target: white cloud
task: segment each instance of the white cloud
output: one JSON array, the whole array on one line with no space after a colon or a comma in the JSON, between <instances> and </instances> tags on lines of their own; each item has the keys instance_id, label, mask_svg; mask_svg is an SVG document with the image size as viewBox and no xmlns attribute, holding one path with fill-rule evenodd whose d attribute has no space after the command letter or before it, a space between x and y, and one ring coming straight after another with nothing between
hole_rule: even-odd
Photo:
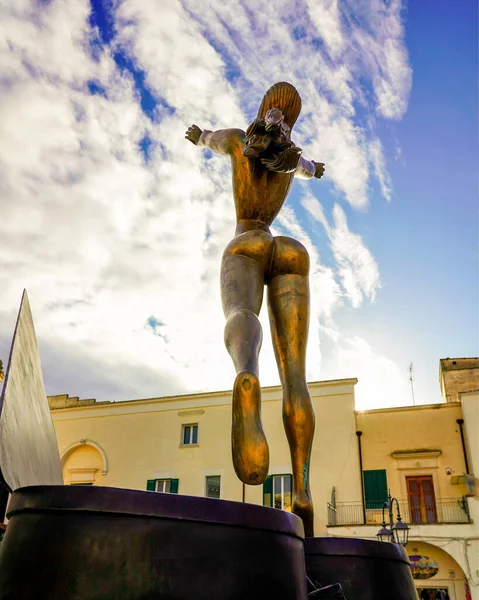
<instances>
[{"instance_id":1,"label":"white cloud","mask_svg":"<svg viewBox=\"0 0 479 600\"><path fill-rule=\"evenodd\" d=\"M9 311L10 321L23 285L29 289L39 336L47 347L64 346L74 361L83 362L86 354L98 365L104 365L106 380L112 371L125 374L124 388L141 395L184 390L188 385L197 389L211 386L215 374L219 387L229 385L221 370L228 357L219 342L222 338L221 310L216 287L218 276L218 256L233 226L233 217L228 209L229 197L219 175L227 173L227 165L215 160L210 162L208 176L200 153L184 140L185 122L175 116L154 125L142 114L130 78L120 75L107 51L101 60L108 63L109 78L102 78L101 68L76 42L87 34L86 9L82 13L84 32L68 35L69 25L77 33L79 15L63 14L62 42L66 56L74 56L71 73L52 81L51 72L59 68L47 60L32 74L22 60L17 60L18 75L2 98L0 157L6 184L2 222L4 312ZM145 164L137 145L146 130L154 140L162 141L165 150L151 166ZM144 327L150 314L166 324L170 341L167 345ZM83 84L95 76L105 87L107 94L90 96ZM34 64L36 39L25 39L21 54ZM145 378L145 368L159 376ZM77 385L63 377L63 387ZM34 13L32 28L41 36L35 25L38 15ZM88 68L75 70L76 62ZM205 241L207 227L213 234ZM206 370L205 361L213 366Z\"/></svg>"},{"instance_id":2,"label":"white cloud","mask_svg":"<svg viewBox=\"0 0 479 600\"><path fill-rule=\"evenodd\" d=\"M357 377L358 383L355 389L356 406L358 410L408 404L410 399L404 375L393 361L377 351L363 338L345 331L341 331L334 319L334 315L340 307L340 303L335 301L329 322L323 322L320 327L320 335L326 347L324 353L325 357L321 366L321 377L329 379L334 378ZM349 230L345 213L337 204L333 208L333 223L329 222L319 201L310 192L303 195L301 203L312 218L322 225L329 239L336 266L333 281L339 280L337 294L351 304L352 308L359 309L365 298L373 302L380 285L379 269L376 261L360 236Z\"/></svg>"},{"instance_id":3,"label":"white cloud","mask_svg":"<svg viewBox=\"0 0 479 600\"><path fill-rule=\"evenodd\" d=\"M115 12L117 35L111 45L91 56L91 44L98 44L98 33L89 26L90 3L85 0L39 3L20 0L0 12L0 222L2 354L5 358L23 286L29 291L50 392L117 398L230 387L234 368L222 344L223 326L218 283L221 252L235 231L229 162L221 157L211 158L184 140L184 130L193 121L204 127L246 126L267 86L288 76L303 95L304 113L295 133L307 156L326 162L328 176L338 192L356 207L366 206L371 163L386 197L390 186L379 142L356 118L356 104L361 103L368 112L396 118L407 103L406 60L398 9L379 10L372 1L366 19L373 31L365 65L352 60L365 29L359 24L351 34L349 20L336 1L323 0L324 20L320 20L316 3L270 2L259 11L255 2L230 3L212 0L204 5L192 1L159 3L149 0L124 0ZM303 242L311 253L312 311L308 364L310 378L319 376L321 336L339 339L333 316L346 295L358 307L365 297L372 300L380 282L376 263L359 237L348 230L344 212L337 205L329 231L336 263L335 269L322 265L319 253L292 209L285 209L276 227ZM121 50L144 72L146 84L159 102L154 121L143 113L133 77L116 66L113 53ZM273 356L265 343L262 371L265 384L278 381ZM378 99L372 103L359 84L366 73ZM138 144L147 133L152 143L149 160L145 160ZM162 324L154 330L146 323L151 316ZM88 87L94 81L101 92L93 95ZM382 42L388 38L395 42L391 50Z\"/></svg>"},{"instance_id":4,"label":"white cloud","mask_svg":"<svg viewBox=\"0 0 479 600\"><path fill-rule=\"evenodd\" d=\"M331 244L334 255L337 261L343 285L350 297L353 307L357 308L361 303L364 296L373 301L375 300L376 292L380 285L378 265L360 236L349 231L345 214L342 208L336 204L333 211L335 226L331 233Z\"/></svg>"},{"instance_id":5,"label":"white cloud","mask_svg":"<svg viewBox=\"0 0 479 600\"><path fill-rule=\"evenodd\" d=\"M221 57L201 34L199 26L191 19L178 1L163 3L161 7L161 18L151 18L158 10L158 4L153 0L126 0L120 4L117 14L119 34L116 41L117 45L127 50L146 73L147 84L183 116L193 118L203 123L210 123L214 120L215 127L223 127L234 121L243 119L235 93L225 76L225 66Z\"/></svg>"},{"instance_id":6,"label":"white cloud","mask_svg":"<svg viewBox=\"0 0 479 600\"><path fill-rule=\"evenodd\" d=\"M327 163L327 176L354 207L367 206L369 170L368 141L376 139L374 133L361 126L355 118L358 103L371 114L378 112L385 118L398 118L406 109L410 88L410 70L404 45L399 5L394 1L386 11L377 0L341 9L335 0L309 1L305 3L268 2L259 12L254 2L232 3L213 0L206 5L187 0L185 4L189 12L201 26L201 31L223 52L235 77L235 86L252 116L265 87L289 74L288 79L300 89L303 100L303 117L296 134L299 143L310 156ZM364 87L365 79L374 88L377 99L376 105L367 100ZM393 52L383 46L392 39L397 56L393 61ZM351 12L360 13L360 19L351 19Z\"/></svg>"},{"instance_id":7,"label":"white cloud","mask_svg":"<svg viewBox=\"0 0 479 600\"><path fill-rule=\"evenodd\" d=\"M344 210L336 203L333 210L334 226L330 225L325 216L319 201L310 194L306 194L302 200L302 204L312 217L323 225L329 238L331 247L337 266L337 270L343 289L353 308L359 308L365 297L374 303L376 293L380 286L380 280L379 269L376 261L360 236L350 231L348 227L347 220Z\"/></svg>"},{"instance_id":8,"label":"white cloud","mask_svg":"<svg viewBox=\"0 0 479 600\"><path fill-rule=\"evenodd\" d=\"M324 42L331 57L335 59L339 58L347 43L342 26L339 4L339 0L307 0L310 16L315 26L320 37Z\"/></svg>"},{"instance_id":9,"label":"white cloud","mask_svg":"<svg viewBox=\"0 0 479 600\"><path fill-rule=\"evenodd\" d=\"M412 70L408 63L408 55L404 40L404 28L402 20L403 3L399 0L392 0L386 4L381 0L371 0L361 4L360 9L354 0L349 0L346 4L351 20L356 25L351 25L351 43L356 51L356 59L361 66L371 77L373 88L377 103L376 108L377 113L383 117L390 119L400 119L405 113L412 84ZM354 12L354 22L351 16Z\"/></svg>"},{"instance_id":10,"label":"white cloud","mask_svg":"<svg viewBox=\"0 0 479 600\"><path fill-rule=\"evenodd\" d=\"M383 197L388 201L390 201L392 192L391 187L391 179L386 168L386 163L383 151L382 145L379 139L376 138L371 141L369 145L370 159L374 169Z\"/></svg>"},{"instance_id":11,"label":"white cloud","mask_svg":"<svg viewBox=\"0 0 479 600\"><path fill-rule=\"evenodd\" d=\"M335 365L331 367L331 372L342 375L346 372L359 379L355 389L356 409L361 410L379 408L387 406L403 406L411 403L411 394L408 384L406 372L402 372L394 362L382 354L378 354L364 338L358 336L350 337L343 336L339 341L335 349L333 361Z\"/></svg>"}]
</instances>

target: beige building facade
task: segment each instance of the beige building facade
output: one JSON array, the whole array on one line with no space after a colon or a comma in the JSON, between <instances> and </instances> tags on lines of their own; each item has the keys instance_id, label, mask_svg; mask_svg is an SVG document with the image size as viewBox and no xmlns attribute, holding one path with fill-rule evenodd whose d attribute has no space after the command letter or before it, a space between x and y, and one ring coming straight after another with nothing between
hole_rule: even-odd
<instances>
[{"instance_id":1,"label":"beige building facade","mask_svg":"<svg viewBox=\"0 0 479 600\"><path fill-rule=\"evenodd\" d=\"M231 391L117 402L102 402L59 396L49 398L61 456L65 483L77 485L100 485L144 490L171 491L185 495L218 497L222 499L269 505L289 510L291 503L291 460L282 421L281 388L277 386L262 389L262 419L270 450L270 476L264 486L243 486L234 473L231 456ZM355 379L310 383L310 390L316 414L316 433L311 456L311 488L315 504L315 527L318 534L325 535L327 527L327 504L334 486L343 499L361 500L361 482L355 432L354 397Z\"/></svg>"},{"instance_id":2,"label":"beige building facade","mask_svg":"<svg viewBox=\"0 0 479 600\"><path fill-rule=\"evenodd\" d=\"M441 592L452 600L479 600L479 502L477 490L479 431L479 402L478 359L445 359L440 361L440 381L444 403L356 412L358 443L360 448L364 501L358 504L353 501L333 502L329 508L328 535L374 539L383 519L382 506L389 491L398 501L402 518L410 526L408 550L418 592L423 597L440 598Z\"/></svg>"},{"instance_id":3,"label":"beige building facade","mask_svg":"<svg viewBox=\"0 0 479 600\"><path fill-rule=\"evenodd\" d=\"M478 359L444 359L440 365L440 380L444 403L356 412L354 401L355 378L309 383L316 416L316 430L311 459L311 487L315 505L315 534L375 539L382 522L382 507L389 491L398 501L403 520L410 526L408 550L419 596L433 598L443 596L452 600L479 600L479 500L477 496L477 475L479 468L479 396L476 373ZM49 397L61 455L65 483L73 485L99 485L218 498L260 504L286 510L291 508L291 461L282 422L281 387L263 388L262 418L270 449L270 475L263 486L243 486L234 473L231 457L231 391L117 402L99 402L63 396Z\"/></svg>"}]
</instances>

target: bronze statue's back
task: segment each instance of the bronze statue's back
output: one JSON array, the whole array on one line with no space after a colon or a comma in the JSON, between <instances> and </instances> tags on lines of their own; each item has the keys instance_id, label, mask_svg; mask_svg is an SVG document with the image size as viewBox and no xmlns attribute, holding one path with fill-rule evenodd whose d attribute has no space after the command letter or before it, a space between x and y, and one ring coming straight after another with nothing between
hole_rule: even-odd
<instances>
[{"instance_id":1,"label":"bronze statue's back","mask_svg":"<svg viewBox=\"0 0 479 600\"><path fill-rule=\"evenodd\" d=\"M258 159L248 158L242 155L243 144L239 144L233 151L231 156L232 168L233 189L237 220L257 220L269 226L278 214L288 195L293 181L294 173L285 174L272 172L264 167Z\"/></svg>"}]
</instances>

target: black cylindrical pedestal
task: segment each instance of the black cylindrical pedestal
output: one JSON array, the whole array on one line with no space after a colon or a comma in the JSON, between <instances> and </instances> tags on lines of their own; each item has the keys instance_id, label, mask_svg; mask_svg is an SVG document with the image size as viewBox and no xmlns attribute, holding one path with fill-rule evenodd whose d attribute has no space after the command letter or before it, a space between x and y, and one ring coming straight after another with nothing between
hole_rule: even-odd
<instances>
[{"instance_id":1,"label":"black cylindrical pedestal","mask_svg":"<svg viewBox=\"0 0 479 600\"><path fill-rule=\"evenodd\" d=\"M402 546L396 544L349 538L306 538L304 543L307 576L319 587L336 583L340 583L347 600L417 600L417 594L406 553Z\"/></svg>"},{"instance_id":2,"label":"black cylindrical pedestal","mask_svg":"<svg viewBox=\"0 0 479 600\"><path fill-rule=\"evenodd\" d=\"M234 502L100 487L36 486L14 491L9 506L9 523L0 551L0 600L209 600L213 599L230 600L305 600L307 596L303 548L303 527L299 518L283 511Z\"/></svg>"}]
</instances>

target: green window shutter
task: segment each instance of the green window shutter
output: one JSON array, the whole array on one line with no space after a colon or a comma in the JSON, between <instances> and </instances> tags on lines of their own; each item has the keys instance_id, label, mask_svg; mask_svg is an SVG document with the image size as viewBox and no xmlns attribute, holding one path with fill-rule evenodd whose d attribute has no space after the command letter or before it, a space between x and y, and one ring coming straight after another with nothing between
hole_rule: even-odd
<instances>
[{"instance_id":1,"label":"green window shutter","mask_svg":"<svg viewBox=\"0 0 479 600\"><path fill-rule=\"evenodd\" d=\"M147 480L147 485L146 489L149 491L155 491L156 489L156 480L154 479L150 480Z\"/></svg>"},{"instance_id":2,"label":"green window shutter","mask_svg":"<svg viewBox=\"0 0 479 600\"><path fill-rule=\"evenodd\" d=\"M284 483L284 509L287 510L291 510L292 506L292 475L287 475L285 476L286 480Z\"/></svg>"},{"instance_id":3,"label":"green window shutter","mask_svg":"<svg viewBox=\"0 0 479 600\"><path fill-rule=\"evenodd\" d=\"M264 482L263 487L263 506L273 507L272 506L272 476L268 476Z\"/></svg>"},{"instance_id":4,"label":"green window shutter","mask_svg":"<svg viewBox=\"0 0 479 600\"><path fill-rule=\"evenodd\" d=\"M384 502L387 502L388 495L386 470L367 470L363 472L366 508L369 509L375 509L382 508Z\"/></svg>"},{"instance_id":5,"label":"green window shutter","mask_svg":"<svg viewBox=\"0 0 479 600\"><path fill-rule=\"evenodd\" d=\"M179 483L179 479L171 479L170 482L170 493L174 494L178 494Z\"/></svg>"}]
</instances>

